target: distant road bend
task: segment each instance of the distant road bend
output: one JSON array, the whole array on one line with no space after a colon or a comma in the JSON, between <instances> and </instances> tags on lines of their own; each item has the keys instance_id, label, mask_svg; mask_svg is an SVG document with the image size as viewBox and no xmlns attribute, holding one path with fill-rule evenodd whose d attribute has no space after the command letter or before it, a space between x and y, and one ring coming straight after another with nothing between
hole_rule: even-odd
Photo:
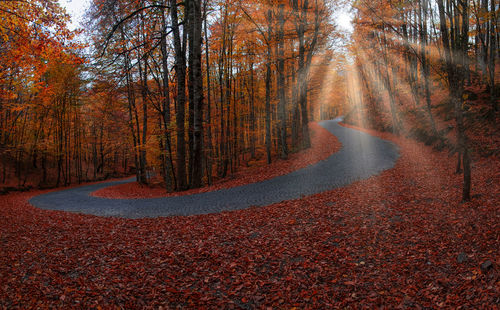
<instances>
[{"instance_id":1,"label":"distant road bend","mask_svg":"<svg viewBox=\"0 0 500 310\"><path fill-rule=\"evenodd\" d=\"M135 178L89 185L47 193L33 197L29 201L33 206L43 209L68 211L103 216L112 216L130 218L138 218L216 213L224 211L244 209L253 206L263 206L287 200L291 200L345 186L357 181L377 174L393 167L399 155L397 146L390 142L353 129L343 127L338 124L340 119L324 121L318 123L338 138L342 145L341 149L326 159L317 163L285 175L259 182L222 190L189 195L173 197L138 199L110 199L90 196L91 192L110 186L135 181Z\"/></svg>"}]
</instances>

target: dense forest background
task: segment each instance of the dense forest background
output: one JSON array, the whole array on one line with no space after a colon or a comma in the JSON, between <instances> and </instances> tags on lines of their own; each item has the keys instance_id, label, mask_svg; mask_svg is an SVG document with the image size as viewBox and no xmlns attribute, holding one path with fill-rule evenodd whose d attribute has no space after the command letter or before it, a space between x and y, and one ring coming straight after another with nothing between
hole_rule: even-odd
<instances>
[{"instance_id":1,"label":"dense forest background","mask_svg":"<svg viewBox=\"0 0 500 310\"><path fill-rule=\"evenodd\" d=\"M470 199L471 163L475 156L499 156L498 93L499 4L492 0L355 1L347 3L325 0L201 1L93 0L87 12L84 30L68 31L69 17L55 0L27 1L0 1L0 183L7 188L53 187L135 173L141 184L159 183L168 191L196 188L233 174L241 167L269 163L310 147L309 122L345 114L348 123L414 137L456 156L458 173L464 173L463 199ZM353 33L342 33L335 24L335 10L352 5ZM86 38L85 43L75 37Z\"/></svg>"}]
</instances>

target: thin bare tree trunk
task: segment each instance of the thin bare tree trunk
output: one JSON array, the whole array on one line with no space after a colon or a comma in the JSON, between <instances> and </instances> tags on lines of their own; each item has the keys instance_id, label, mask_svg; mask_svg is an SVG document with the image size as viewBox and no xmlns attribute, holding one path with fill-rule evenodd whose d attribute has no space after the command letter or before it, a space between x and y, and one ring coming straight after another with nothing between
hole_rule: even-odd
<instances>
[{"instance_id":1,"label":"thin bare tree trunk","mask_svg":"<svg viewBox=\"0 0 500 310\"><path fill-rule=\"evenodd\" d=\"M270 43L272 36L272 13L269 9L267 14L268 24L268 34L267 32L268 39L266 61L265 89L266 90L265 99L265 122L266 132L265 139L267 159L267 164L271 163L271 109L270 105L271 93L271 61L272 53Z\"/></svg>"},{"instance_id":2,"label":"thin bare tree trunk","mask_svg":"<svg viewBox=\"0 0 500 310\"><path fill-rule=\"evenodd\" d=\"M278 10L278 18L277 41L276 47L278 60L277 65L277 76L278 108L277 106L278 114L278 133L279 155L281 159L286 159L288 156L287 138L286 117L286 105L285 84L284 45L283 41L284 39L284 4L280 4Z\"/></svg>"},{"instance_id":3,"label":"thin bare tree trunk","mask_svg":"<svg viewBox=\"0 0 500 310\"><path fill-rule=\"evenodd\" d=\"M165 148L164 152L165 160L165 172L164 170L165 178L165 186L167 191L170 192L173 190L174 181L173 168L171 144L170 127L171 118L170 115L170 94L169 79L168 58L167 43L166 45L167 37L167 26L164 13L162 13L162 37L161 41L162 63L163 97L162 118L164 126L164 130Z\"/></svg>"}]
</instances>

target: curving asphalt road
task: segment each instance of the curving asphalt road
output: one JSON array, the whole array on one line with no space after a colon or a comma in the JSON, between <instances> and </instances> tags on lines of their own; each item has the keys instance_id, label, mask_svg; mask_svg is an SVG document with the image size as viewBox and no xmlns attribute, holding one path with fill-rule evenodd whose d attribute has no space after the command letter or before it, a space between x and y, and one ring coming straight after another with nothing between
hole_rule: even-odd
<instances>
[{"instance_id":1,"label":"curving asphalt road","mask_svg":"<svg viewBox=\"0 0 500 310\"><path fill-rule=\"evenodd\" d=\"M29 202L33 205L42 209L59 210L104 216L111 216L131 218L137 218L215 213L223 211L244 209L253 206L263 206L286 200L294 199L348 185L358 180L364 179L393 167L399 155L398 148L392 143L356 130L340 126L338 123L341 119L322 121L320 125L336 136L342 144L342 149L326 159L315 164L282 176L259 182L222 190L183 196L159 198L137 199L109 199L90 196L90 193L102 188L123 183L132 182L135 178L83 186L44 194L31 198Z\"/></svg>"}]
</instances>

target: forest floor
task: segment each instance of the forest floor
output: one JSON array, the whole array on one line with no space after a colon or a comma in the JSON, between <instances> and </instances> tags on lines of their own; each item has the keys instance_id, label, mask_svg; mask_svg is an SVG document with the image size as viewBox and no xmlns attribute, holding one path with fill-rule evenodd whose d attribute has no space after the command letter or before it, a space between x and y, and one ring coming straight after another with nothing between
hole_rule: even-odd
<instances>
[{"instance_id":1,"label":"forest floor","mask_svg":"<svg viewBox=\"0 0 500 310\"><path fill-rule=\"evenodd\" d=\"M134 182L117 185L104 188L92 193L92 196L107 198L119 198L124 199L168 197L188 195L235 187L269 179L278 176L286 174L313 164L325 159L340 149L341 145L336 137L330 133L316 122L311 122L309 125L311 136L311 148L297 152L292 154L285 160L274 158L272 164L267 164L265 156L255 159L247 161L245 165L238 167L238 171L223 179L215 180L212 185L180 192L167 193L161 181L156 184L144 185Z\"/></svg>"},{"instance_id":2,"label":"forest floor","mask_svg":"<svg viewBox=\"0 0 500 310\"><path fill-rule=\"evenodd\" d=\"M499 263L500 259L500 160L496 158L476 158L473 168L473 200L466 203L460 202L461 176L454 174L455 158L409 139L396 137L385 133L369 132L398 144L401 156L393 169L343 188L269 206L207 215L134 220L93 216L37 209L26 203L29 198L42 192L14 193L2 197L0 214L0 308L56 307L137 308L181 307L190 308L264 308L271 306L282 308L325 308L329 307L372 308L378 306L408 308L495 308L500 302Z\"/></svg>"}]
</instances>

